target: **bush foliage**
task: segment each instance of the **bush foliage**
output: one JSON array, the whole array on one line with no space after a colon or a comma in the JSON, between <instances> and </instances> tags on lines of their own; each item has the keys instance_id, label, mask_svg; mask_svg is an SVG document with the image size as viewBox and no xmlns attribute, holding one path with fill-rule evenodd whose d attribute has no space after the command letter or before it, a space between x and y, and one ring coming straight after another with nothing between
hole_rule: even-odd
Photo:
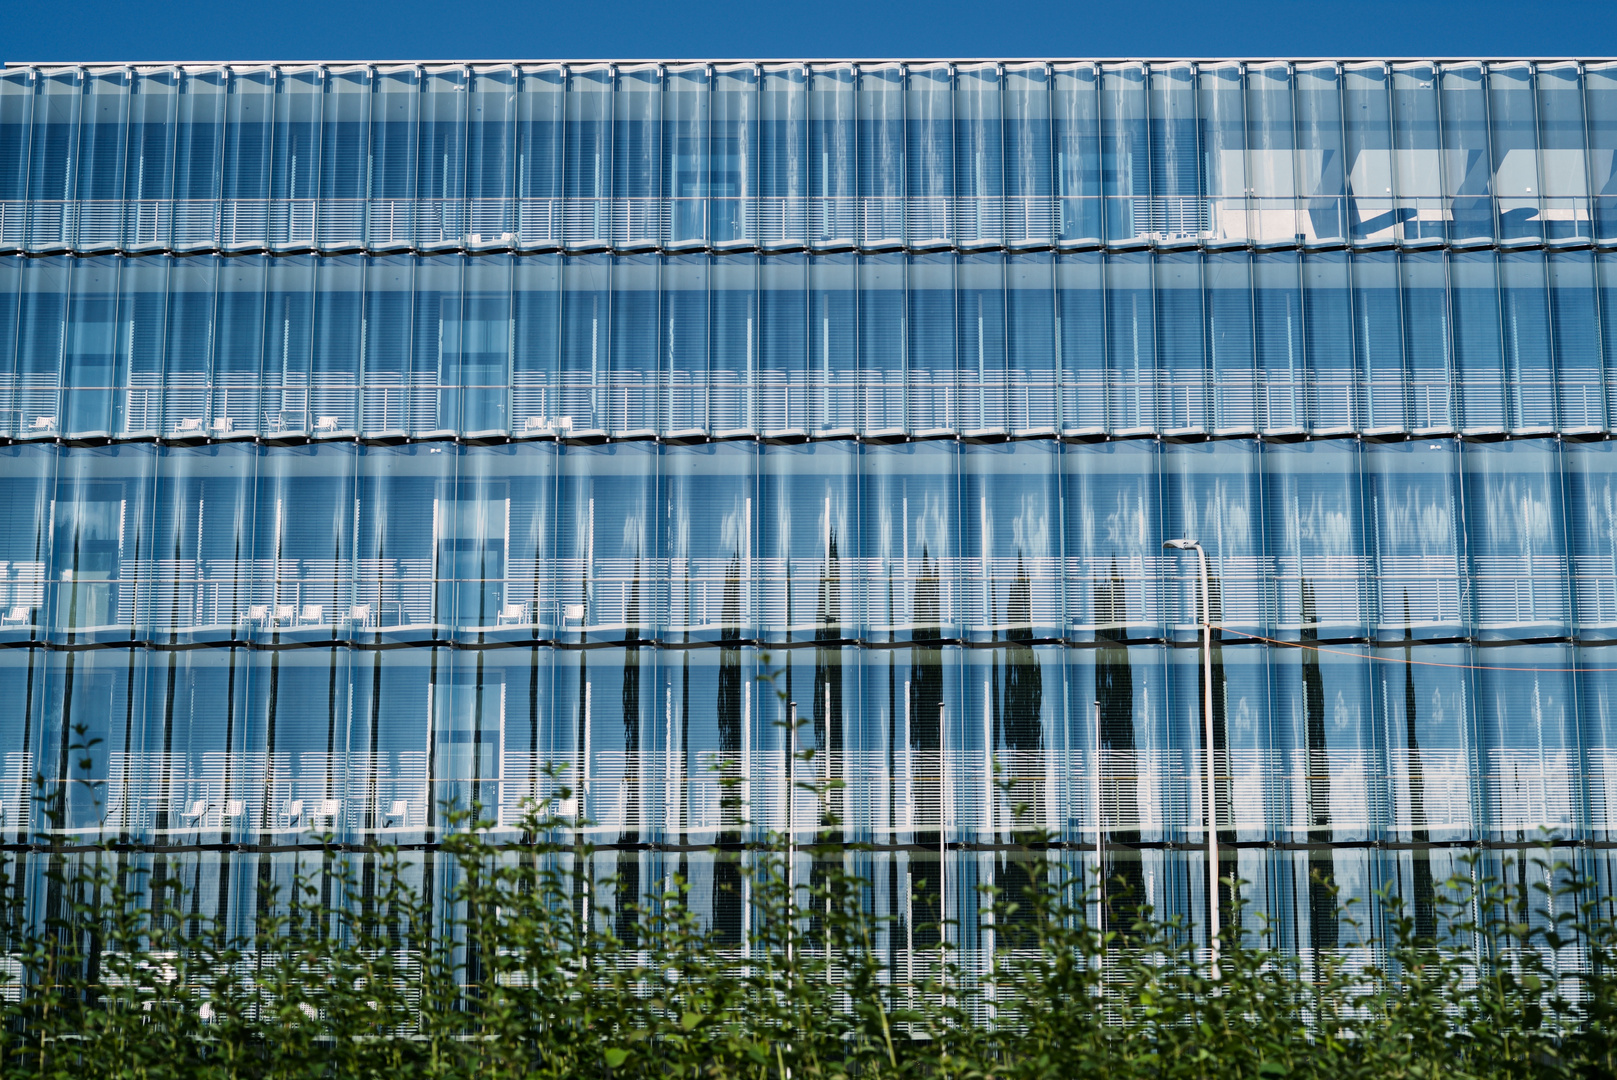
<instances>
[{"instance_id":1,"label":"bush foliage","mask_svg":"<svg viewBox=\"0 0 1617 1080\"><path fill-rule=\"evenodd\" d=\"M1546 846L1520 852L1539 872L1491 880L1476 863L1438 890L1435 925L1384 895L1386 933L1374 937L1345 904L1341 925L1361 932L1355 947L1308 959L1276 950L1252 913L1238 911L1213 958L1178 919L1161 919L1112 882L1104 933L1096 925L1097 897L1079 888L1039 834L1027 833L1034 872L1015 896L987 887L980 898L996 944L987 970L959 959L946 932L933 934L927 962L895 970L878 944L883 928L830 820L818 837L822 873L789 882L786 839L752 849L743 870L751 913L745 943L705 925L679 878L624 917L600 902L600 884L573 872L593 853L554 802L532 809L522 845L498 841L473 811L454 814L436 853L447 889L421 886L424 852L324 850L239 933L197 911L184 884L140 875L114 848L42 851L59 913L43 923L25 923L11 863L0 1034L0 1077L362 1078L883 1077L1475 1077L1617 1076L1617 923L1592 888Z\"/></svg>"}]
</instances>

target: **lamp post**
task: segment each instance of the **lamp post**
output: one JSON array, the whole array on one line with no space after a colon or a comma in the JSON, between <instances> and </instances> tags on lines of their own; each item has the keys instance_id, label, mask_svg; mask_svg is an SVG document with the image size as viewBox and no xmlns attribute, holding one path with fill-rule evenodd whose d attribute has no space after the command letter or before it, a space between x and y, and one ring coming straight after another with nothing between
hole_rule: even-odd
<instances>
[{"instance_id":1,"label":"lamp post","mask_svg":"<svg viewBox=\"0 0 1617 1080\"><path fill-rule=\"evenodd\" d=\"M1204 548L1197 541L1181 538L1164 541L1163 548L1182 551L1193 550L1198 554L1202 602L1204 693L1204 732L1207 846L1207 876L1209 884L1209 940L1211 956L1211 975L1216 981L1219 977L1219 951L1220 917L1218 899L1218 857L1214 747L1210 591L1208 561Z\"/></svg>"}]
</instances>

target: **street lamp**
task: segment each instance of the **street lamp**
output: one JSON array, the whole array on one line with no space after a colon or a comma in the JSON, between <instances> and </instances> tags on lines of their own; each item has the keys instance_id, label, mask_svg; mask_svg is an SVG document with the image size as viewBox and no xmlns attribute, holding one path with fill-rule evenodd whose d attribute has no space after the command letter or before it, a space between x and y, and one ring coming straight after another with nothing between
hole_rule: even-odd
<instances>
[{"instance_id":1,"label":"street lamp","mask_svg":"<svg viewBox=\"0 0 1617 1080\"><path fill-rule=\"evenodd\" d=\"M1213 693L1211 639L1212 628L1208 563L1205 549L1197 541L1181 538L1164 541L1163 548L1181 551L1194 550L1198 554L1202 601L1204 692L1204 729L1207 847L1207 876L1209 883L1209 941L1211 953L1211 974L1215 980L1219 978L1219 951L1220 917L1218 899L1218 860L1213 713Z\"/></svg>"}]
</instances>

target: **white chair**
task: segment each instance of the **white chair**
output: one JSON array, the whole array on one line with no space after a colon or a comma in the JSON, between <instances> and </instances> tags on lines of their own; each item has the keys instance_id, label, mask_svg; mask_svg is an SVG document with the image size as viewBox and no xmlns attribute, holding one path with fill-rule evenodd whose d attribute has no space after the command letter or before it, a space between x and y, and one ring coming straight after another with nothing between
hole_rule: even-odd
<instances>
[{"instance_id":1,"label":"white chair","mask_svg":"<svg viewBox=\"0 0 1617 1080\"><path fill-rule=\"evenodd\" d=\"M318 416L316 420L315 430L321 432L335 432L339 430L339 418L336 416Z\"/></svg>"},{"instance_id":2,"label":"white chair","mask_svg":"<svg viewBox=\"0 0 1617 1080\"><path fill-rule=\"evenodd\" d=\"M298 620L298 625L320 625L323 621L323 605L313 604L305 604Z\"/></svg>"},{"instance_id":3,"label":"white chair","mask_svg":"<svg viewBox=\"0 0 1617 1080\"><path fill-rule=\"evenodd\" d=\"M177 429L177 433L182 434L188 434L201 433L203 430L203 419L200 417L192 417L190 418L181 418L178 422Z\"/></svg>"},{"instance_id":4,"label":"white chair","mask_svg":"<svg viewBox=\"0 0 1617 1080\"><path fill-rule=\"evenodd\" d=\"M7 625L27 625L31 620L31 607L24 605L18 605L11 608L0 620L0 624Z\"/></svg>"},{"instance_id":5,"label":"white chair","mask_svg":"<svg viewBox=\"0 0 1617 1080\"><path fill-rule=\"evenodd\" d=\"M563 609L563 614L564 622L576 620L582 622L584 615L585 605L581 604L566 604Z\"/></svg>"},{"instance_id":6,"label":"white chair","mask_svg":"<svg viewBox=\"0 0 1617 1080\"><path fill-rule=\"evenodd\" d=\"M55 416L39 416L34 419L32 426L33 431L41 433L54 433L57 429L57 421Z\"/></svg>"},{"instance_id":7,"label":"white chair","mask_svg":"<svg viewBox=\"0 0 1617 1080\"><path fill-rule=\"evenodd\" d=\"M204 816L207 810L207 802L204 800L195 800L189 804L183 815L185 817L189 819L199 819Z\"/></svg>"},{"instance_id":8,"label":"white chair","mask_svg":"<svg viewBox=\"0 0 1617 1080\"><path fill-rule=\"evenodd\" d=\"M295 620L297 613L297 605L289 604L276 605L275 614L275 618L277 622L291 622Z\"/></svg>"},{"instance_id":9,"label":"white chair","mask_svg":"<svg viewBox=\"0 0 1617 1080\"><path fill-rule=\"evenodd\" d=\"M349 616L349 622L360 627L368 626L372 609L370 604L351 605Z\"/></svg>"},{"instance_id":10,"label":"white chair","mask_svg":"<svg viewBox=\"0 0 1617 1080\"><path fill-rule=\"evenodd\" d=\"M295 821L303 816L304 808L304 802L301 800L294 800L287 805L284 812L284 816Z\"/></svg>"},{"instance_id":11,"label":"white chair","mask_svg":"<svg viewBox=\"0 0 1617 1080\"><path fill-rule=\"evenodd\" d=\"M525 622L526 605L521 603L505 604L497 617L497 625L521 624Z\"/></svg>"},{"instance_id":12,"label":"white chair","mask_svg":"<svg viewBox=\"0 0 1617 1080\"><path fill-rule=\"evenodd\" d=\"M242 817L245 807L244 800L236 799L227 800L225 808L225 817L232 819Z\"/></svg>"},{"instance_id":13,"label":"white chair","mask_svg":"<svg viewBox=\"0 0 1617 1080\"><path fill-rule=\"evenodd\" d=\"M392 802L387 814L386 818L403 818L407 816L408 808L406 800L399 799Z\"/></svg>"},{"instance_id":14,"label":"white chair","mask_svg":"<svg viewBox=\"0 0 1617 1080\"><path fill-rule=\"evenodd\" d=\"M212 422L211 427L214 434L219 435L232 434L234 427L234 421L232 417L226 416L221 417L216 417Z\"/></svg>"},{"instance_id":15,"label":"white chair","mask_svg":"<svg viewBox=\"0 0 1617 1080\"><path fill-rule=\"evenodd\" d=\"M336 817L339 813L340 809L340 800L328 799L320 802L319 810L317 816L328 819Z\"/></svg>"},{"instance_id":16,"label":"white chair","mask_svg":"<svg viewBox=\"0 0 1617 1080\"><path fill-rule=\"evenodd\" d=\"M524 422L524 431L528 433L541 432L548 430L550 425L546 418L539 416L527 416Z\"/></svg>"},{"instance_id":17,"label":"white chair","mask_svg":"<svg viewBox=\"0 0 1617 1080\"><path fill-rule=\"evenodd\" d=\"M247 620L253 622L264 623L269 619L270 611L270 605L258 604L260 605L250 605L248 609Z\"/></svg>"}]
</instances>

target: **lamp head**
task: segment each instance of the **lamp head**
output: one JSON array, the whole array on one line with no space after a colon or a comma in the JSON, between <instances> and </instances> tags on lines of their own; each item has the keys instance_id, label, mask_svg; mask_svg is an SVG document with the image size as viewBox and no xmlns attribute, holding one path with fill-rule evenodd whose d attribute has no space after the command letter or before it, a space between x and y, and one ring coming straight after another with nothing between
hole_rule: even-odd
<instances>
[{"instance_id":1,"label":"lamp head","mask_svg":"<svg viewBox=\"0 0 1617 1080\"><path fill-rule=\"evenodd\" d=\"M1197 547L1197 543L1191 540L1180 538L1165 541L1163 545L1164 549L1187 550L1191 550Z\"/></svg>"}]
</instances>

